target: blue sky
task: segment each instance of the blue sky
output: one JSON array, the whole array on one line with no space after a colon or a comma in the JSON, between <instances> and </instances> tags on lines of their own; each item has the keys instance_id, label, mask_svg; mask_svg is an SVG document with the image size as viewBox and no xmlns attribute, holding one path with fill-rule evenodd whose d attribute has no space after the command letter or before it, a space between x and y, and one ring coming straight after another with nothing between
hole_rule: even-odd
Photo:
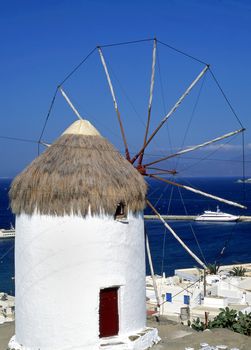
<instances>
[{"instance_id":1,"label":"blue sky","mask_svg":"<svg viewBox=\"0 0 251 350\"><path fill-rule=\"evenodd\" d=\"M103 1L99 0L51 1L13 1L0 2L1 62L1 136L38 140L42 130L51 99L56 87L73 67L98 44L106 44L154 37L211 64L212 69L247 130L245 134L246 172L251 178L251 148L250 117L251 103L250 92L251 70L251 5L249 1L222 0L200 1L190 0L146 1ZM238 129L239 125L222 98L209 74L196 88L162 131L148 150L147 159L152 159L158 155L168 154L183 146L190 146ZM103 49L110 69L131 152L138 150L142 142L146 117L150 75L152 42ZM79 71L63 86L84 118L88 118L119 150L124 150L106 80L96 52ZM151 131L154 128L197 74L203 69L202 65L175 53L160 45L158 49L159 65L156 69L156 87L153 102ZM218 175L241 175L241 136L233 140L216 152L218 146L192 154L183 160L167 163L164 167L177 168L181 176ZM37 144L25 143L0 138L0 152L1 176L12 176L21 171L37 154ZM76 118L59 94L42 138L51 143ZM198 160L202 158L207 158L202 163Z\"/></svg>"}]
</instances>

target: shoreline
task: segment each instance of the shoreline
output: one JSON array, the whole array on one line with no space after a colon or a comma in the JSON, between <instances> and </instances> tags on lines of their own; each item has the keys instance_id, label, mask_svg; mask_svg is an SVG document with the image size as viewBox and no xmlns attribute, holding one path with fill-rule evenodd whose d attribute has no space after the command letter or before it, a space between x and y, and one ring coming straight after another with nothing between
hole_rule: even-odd
<instances>
[{"instance_id":1,"label":"shoreline","mask_svg":"<svg viewBox=\"0 0 251 350\"><path fill-rule=\"evenodd\" d=\"M197 221L195 220L197 216L198 215L160 215L162 216L164 220L177 221ZM251 216L240 216L237 222L251 222ZM156 215L144 215L144 219L147 220L159 220L158 216ZM198 223L217 223L219 224L224 223L228 223L230 222L218 221L198 221Z\"/></svg>"}]
</instances>

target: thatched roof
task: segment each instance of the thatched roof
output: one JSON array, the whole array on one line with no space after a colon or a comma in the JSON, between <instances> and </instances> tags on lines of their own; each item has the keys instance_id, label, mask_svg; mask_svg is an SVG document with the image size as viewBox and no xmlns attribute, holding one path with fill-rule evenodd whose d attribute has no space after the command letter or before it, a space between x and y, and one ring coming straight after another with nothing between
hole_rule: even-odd
<instances>
[{"instance_id":1,"label":"thatched roof","mask_svg":"<svg viewBox=\"0 0 251 350\"><path fill-rule=\"evenodd\" d=\"M20 174L13 180L10 193L12 211L16 214L25 213L30 215L35 212L43 214L62 216L66 214L80 214L86 217L89 209L92 215L103 213L113 215L116 210L118 203L122 202L134 213L143 209L145 205L146 185L142 176L114 147L109 141L102 137L94 127L87 121L83 120L74 123L48 148L38 157Z\"/></svg>"}]
</instances>

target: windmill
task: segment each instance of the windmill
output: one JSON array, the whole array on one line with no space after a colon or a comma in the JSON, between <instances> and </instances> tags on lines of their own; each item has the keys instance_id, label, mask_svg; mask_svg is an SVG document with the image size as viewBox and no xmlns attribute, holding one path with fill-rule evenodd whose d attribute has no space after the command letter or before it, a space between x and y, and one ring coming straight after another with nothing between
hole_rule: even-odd
<instances>
[{"instance_id":1,"label":"windmill","mask_svg":"<svg viewBox=\"0 0 251 350\"><path fill-rule=\"evenodd\" d=\"M164 164L168 161L204 148L224 140L229 139L239 134L243 134L245 130L210 67L208 64L189 55L155 38L151 39L145 39L136 41L97 46L75 67L57 87L51 103L44 127L39 140L40 145L42 142L43 134L57 95L59 91L79 120L83 118L72 102L65 90L64 84L94 53L98 53L111 96L119 127L124 149L123 153L125 157L138 171L141 175L147 179L153 179L197 194L229 205L244 209L247 208L243 205L211 194L206 192L166 178L165 175L176 175L177 169L168 169L164 166L158 167L162 164ZM240 125L239 129L216 136L212 139L203 142L193 146L187 147L160 157L151 161L145 161L145 154L151 144L157 137L159 133L187 98L190 93L206 74L210 74L215 82ZM124 126L124 122L117 98L113 83L104 52L104 48L112 46L128 45L137 43L140 42L152 42L152 59L150 79L149 95L146 122L141 145L139 149L133 153L128 142ZM182 93L178 99L150 133L150 126L152 123L152 111L156 73L157 51L158 45L163 45L173 50L198 61L203 65L203 67ZM183 241L169 224L164 219L161 214L148 198L147 204L165 227L201 267L206 270L207 266ZM150 249L147 249L150 262L151 260L150 253Z\"/></svg>"}]
</instances>

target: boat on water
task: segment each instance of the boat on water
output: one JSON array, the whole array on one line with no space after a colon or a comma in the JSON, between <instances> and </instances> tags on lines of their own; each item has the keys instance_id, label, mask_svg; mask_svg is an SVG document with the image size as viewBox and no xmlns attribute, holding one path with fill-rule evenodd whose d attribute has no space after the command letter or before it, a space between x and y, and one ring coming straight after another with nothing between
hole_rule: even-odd
<instances>
[{"instance_id":1,"label":"boat on water","mask_svg":"<svg viewBox=\"0 0 251 350\"><path fill-rule=\"evenodd\" d=\"M197 221L206 221L223 222L230 222L237 221L239 218L239 216L234 215L226 213L220 211L219 206L217 206L217 211L209 211L211 210L204 211L204 213L200 215L199 215L194 219Z\"/></svg>"},{"instance_id":2,"label":"boat on water","mask_svg":"<svg viewBox=\"0 0 251 350\"><path fill-rule=\"evenodd\" d=\"M238 178L237 183L246 183L251 184L251 178L246 178L248 179L239 179Z\"/></svg>"},{"instance_id":3,"label":"boat on water","mask_svg":"<svg viewBox=\"0 0 251 350\"><path fill-rule=\"evenodd\" d=\"M15 237L15 230L12 226L10 229L0 229L0 239L13 238Z\"/></svg>"}]
</instances>

